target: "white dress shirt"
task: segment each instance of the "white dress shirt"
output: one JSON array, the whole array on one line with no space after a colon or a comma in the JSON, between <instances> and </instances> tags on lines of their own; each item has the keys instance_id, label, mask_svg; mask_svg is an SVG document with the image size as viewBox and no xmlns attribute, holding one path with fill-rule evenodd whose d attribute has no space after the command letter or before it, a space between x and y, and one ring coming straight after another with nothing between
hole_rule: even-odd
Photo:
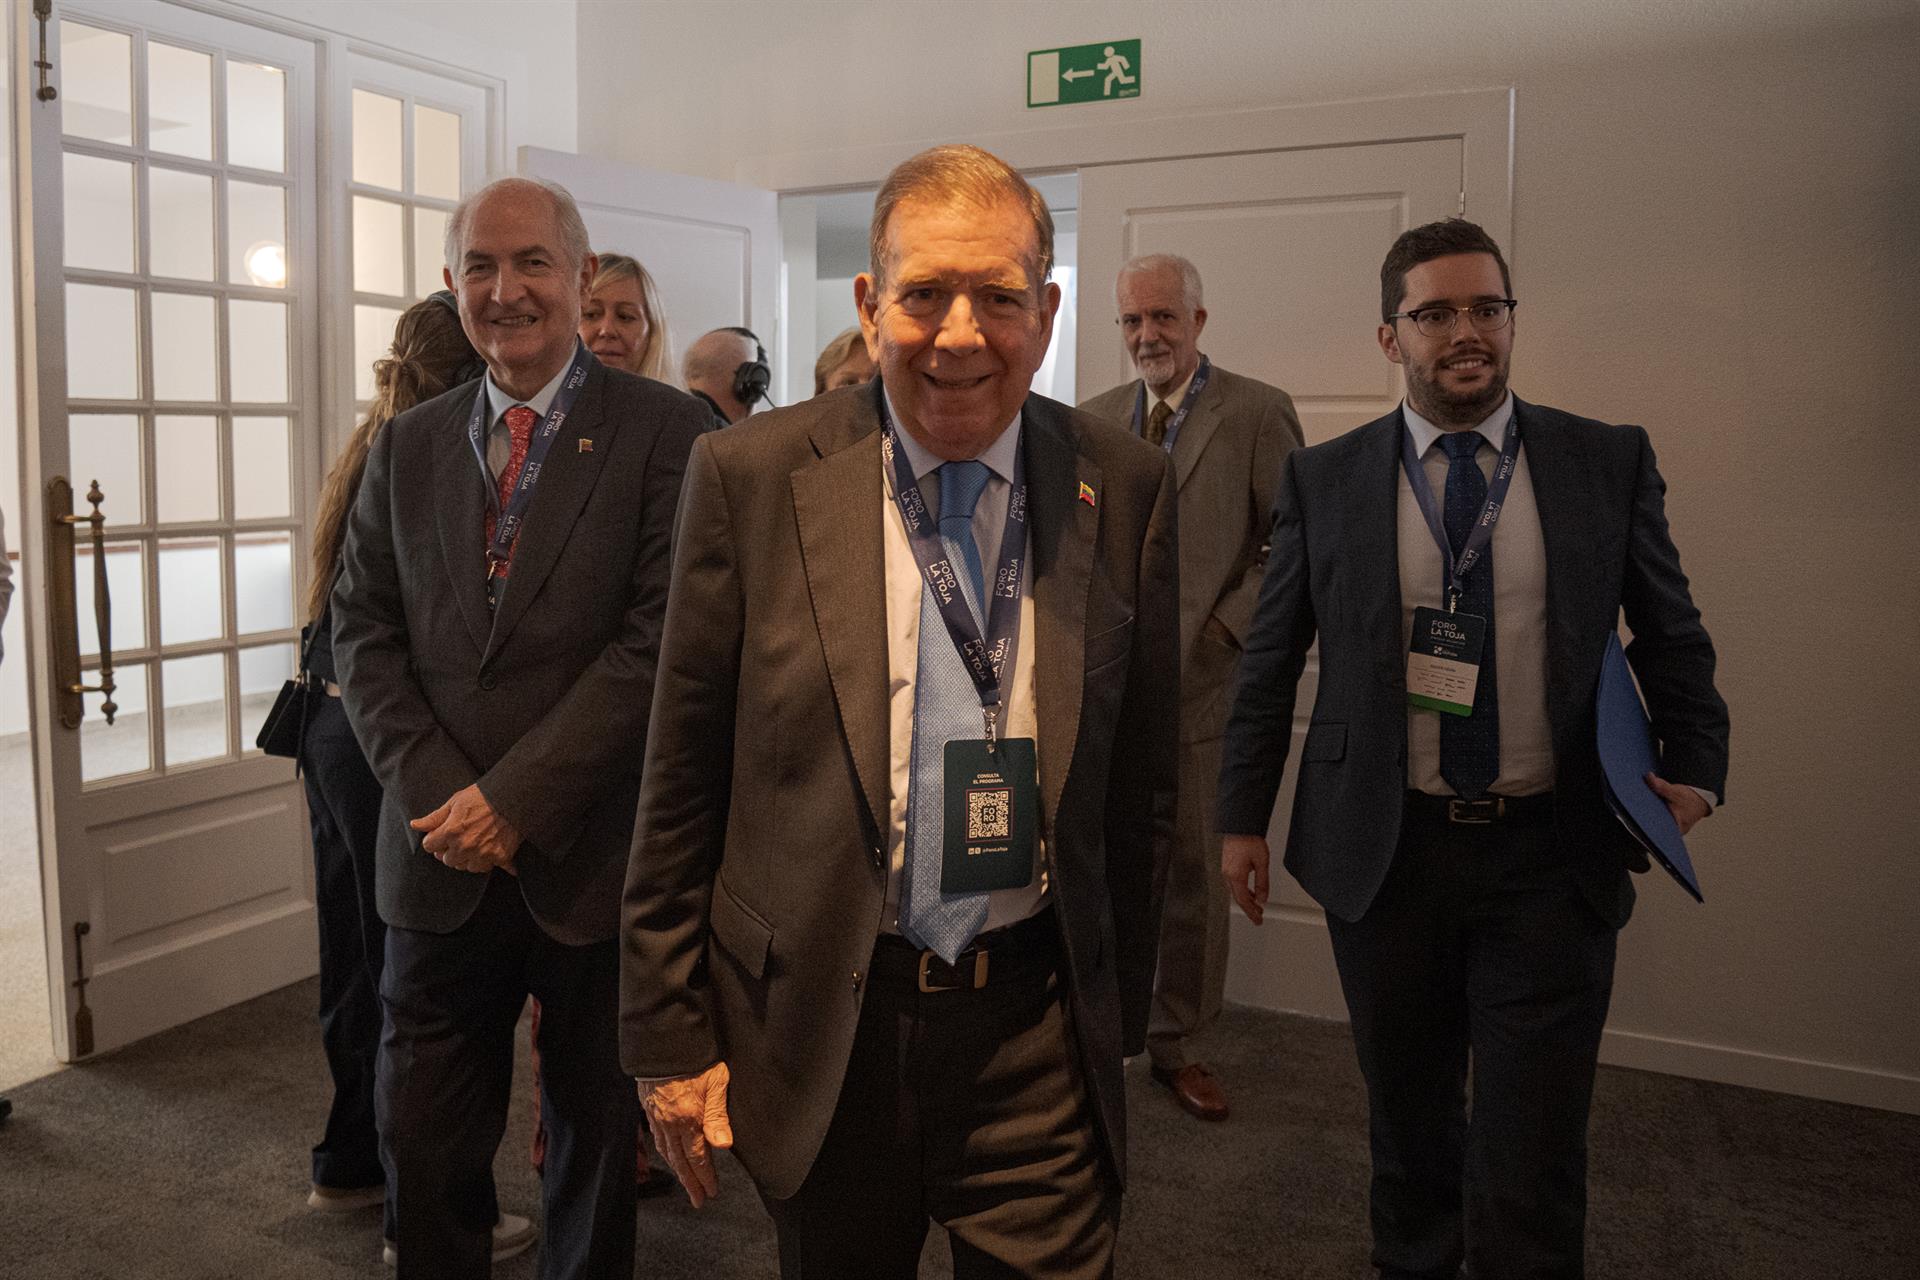
<instances>
[{"instance_id":1,"label":"white dress shirt","mask_svg":"<svg viewBox=\"0 0 1920 1280\"><path fill-rule=\"evenodd\" d=\"M490 483L489 492L497 499L498 477L510 458L512 444L511 433L504 420L505 413L512 407L523 405L533 410L538 420L544 419L572 363L571 355L568 361L531 399L523 401L515 399L497 385L490 370L483 383L493 419L486 436L486 452Z\"/></svg>"},{"instance_id":2,"label":"white dress shirt","mask_svg":"<svg viewBox=\"0 0 1920 1280\"><path fill-rule=\"evenodd\" d=\"M914 701L919 649L923 579L894 496L893 470L883 459L883 537L889 689L890 796L888 822L888 858L883 929L897 933L906 840L906 823L913 758ZM972 527L986 577L991 580L999 553L1022 428L1018 414L979 460L989 468L989 479L974 512ZM1002 736L1037 738L1034 669L1035 628L1030 568L1022 580L1017 651L1006 700ZM1021 921L1044 907L1049 891L1043 853L1037 848L1033 880L1025 887L990 891L983 932ZM934 472L944 461L926 450L903 429L895 434L936 523L941 488ZM943 629L938 643L951 643ZM889 398L888 413L898 423Z\"/></svg>"}]
</instances>

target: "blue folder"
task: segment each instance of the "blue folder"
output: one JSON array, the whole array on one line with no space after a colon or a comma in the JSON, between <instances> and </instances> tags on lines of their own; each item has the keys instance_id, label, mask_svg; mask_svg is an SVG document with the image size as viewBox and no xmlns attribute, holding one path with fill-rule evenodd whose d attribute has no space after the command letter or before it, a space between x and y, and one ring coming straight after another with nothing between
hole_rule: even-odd
<instances>
[{"instance_id":1,"label":"blue folder","mask_svg":"<svg viewBox=\"0 0 1920 1280\"><path fill-rule=\"evenodd\" d=\"M1596 694L1597 744L1609 806L1630 834L1696 901L1704 902L1682 835L1665 802L1645 783L1645 774L1658 771L1658 751L1650 723L1618 636L1609 634Z\"/></svg>"}]
</instances>

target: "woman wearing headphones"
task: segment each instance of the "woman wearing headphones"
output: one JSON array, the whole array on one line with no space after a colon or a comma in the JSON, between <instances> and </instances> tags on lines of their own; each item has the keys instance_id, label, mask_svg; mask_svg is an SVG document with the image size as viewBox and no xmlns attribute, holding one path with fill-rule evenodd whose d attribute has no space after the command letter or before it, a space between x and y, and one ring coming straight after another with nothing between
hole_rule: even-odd
<instances>
[{"instance_id":1,"label":"woman wearing headphones","mask_svg":"<svg viewBox=\"0 0 1920 1280\"><path fill-rule=\"evenodd\" d=\"M605 365L678 386L668 325L655 282L643 265L634 258L613 251L598 254L598 269L590 284L588 300L583 308L579 333L591 352Z\"/></svg>"},{"instance_id":2,"label":"woman wearing headphones","mask_svg":"<svg viewBox=\"0 0 1920 1280\"><path fill-rule=\"evenodd\" d=\"M380 1159L374 1107L376 1051L382 1028L379 982L384 960L385 927L377 912L374 893L375 851L382 791L355 739L340 698L332 647L329 597L338 574L349 517L375 436L403 411L484 374L486 369L462 329L452 293L439 293L412 305L399 319L389 356L376 362L374 400L324 482L316 525L303 657L311 700L300 748L315 858L322 1039L335 1091L322 1142L313 1148L309 1207L324 1212L346 1212L383 1203L388 1262L393 1262L394 1207ZM532 1243L536 1231L525 1216L501 1215L494 1229L495 1259L520 1253Z\"/></svg>"}]
</instances>

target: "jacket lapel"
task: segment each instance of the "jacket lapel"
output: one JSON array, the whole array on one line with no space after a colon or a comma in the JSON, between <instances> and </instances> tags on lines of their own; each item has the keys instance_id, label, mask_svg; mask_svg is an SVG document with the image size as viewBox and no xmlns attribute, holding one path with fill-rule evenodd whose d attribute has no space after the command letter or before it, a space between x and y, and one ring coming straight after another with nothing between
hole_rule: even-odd
<instances>
[{"instance_id":1,"label":"jacket lapel","mask_svg":"<svg viewBox=\"0 0 1920 1280\"><path fill-rule=\"evenodd\" d=\"M1375 664L1381 675L1397 688L1404 687L1405 663L1402 653L1402 600L1398 559L1398 513L1402 434L1405 429L1399 409L1361 428L1364 435L1357 464L1342 477L1342 507L1345 518L1342 539L1351 572L1339 579L1354 589L1356 620L1362 634L1373 638Z\"/></svg>"},{"instance_id":2,"label":"jacket lapel","mask_svg":"<svg viewBox=\"0 0 1920 1280\"><path fill-rule=\"evenodd\" d=\"M1037 748L1044 831L1050 834L1076 744L1083 695L1086 618L1094 547L1099 525L1097 506L1077 499L1083 482L1097 495L1100 488L1100 470L1079 452L1077 436L1049 404L1030 395L1024 410L1023 450L1028 476L1032 550L1032 592L1034 599Z\"/></svg>"},{"instance_id":3,"label":"jacket lapel","mask_svg":"<svg viewBox=\"0 0 1920 1280\"><path fill-rule=\"evenodd\" d=\"M466 431L473 403L470 399L461 401L436 428L440 436L434 447L433 503L440 544L453 597L476 651L485 652L491 623L485 597L484 523L486 508L486 482Z\"/></svg>"},{"instance_id":4,"label":"jacket lapel","mask_svg":"<svg viewBox=\"0 0 1920 1280\"><path fill-rule=\"evenodd\" d=\"M889 823L891 783L888 656L886 627L880 434L874 399L861 396L852 415L818 423L812 437L817 460L793 472L791 482L795 517L813 613L840 719L877 839L883 839Z\"/></svg>"},{"instance_id":5,"label":"jacket lapel","mask_svg":"<svg viewBox=\"0 0 1920 1280\"><path fill-rule=\"evenodd\" d=\"M1547 704L1557 750L1566 751L1564 731L1569 724L1569 691L1565 686L1566 674L1574 669L1573 637L1581 633L1577 620L1583 617L1579 589L1592 578L1582 568L1583 555L1599 544L1599 534L1582 518L1591 504L1583 490L1576 443L1566 427L1515 396L1514 409L1522 440L1522 458L1531 481L1545 550L1546 582Z\"/></svg>"},{"instance_id":6,"label":"jacket lapel","mask_svg":"<svg viewBox=\"0 0 1920 1280\"><path fill-rule=\"evenodd\" d=\"M1209 385L1204 389L1177 435L1171 457L1175 470L1177 488L1183 488L1222 421L1219 411L1219 399L1223 393L1216 371Z\"/></svg>"},{"instance_id":7,"label":"jacket lapel","mask_svg":"<svg viewBox=\"0 0 1920 1280\"><path fill-rule=\"evenodd\" d=\"M605 372L596 359L574 407L548 449L521 532L514 547L510 573L493 618L487 649L489 657L501 649L553 570L594 487L610 448L617 423L605 417ZM582 453L577 442L583 437L595 441L593 450Z\"/></svg>"}]
</instances>

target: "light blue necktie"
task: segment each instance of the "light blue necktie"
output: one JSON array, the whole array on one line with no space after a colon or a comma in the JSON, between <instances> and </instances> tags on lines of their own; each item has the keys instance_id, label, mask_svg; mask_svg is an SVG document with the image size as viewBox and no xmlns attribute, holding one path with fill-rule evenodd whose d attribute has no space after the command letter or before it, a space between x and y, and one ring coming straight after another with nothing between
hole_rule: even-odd
<instances>
[{"instance_id":1,"label":"light blue necktie","mask_svg":"<svg viewBox=\"0 0 1920 1280\"><path fill-rule=\"evenodd\" d=\"M978 739L984 731L979 697L929 590L923 579L915 692L914 726L900 925L903 936L953 963L986 922L989 896L985 891L946 897L940 891L944 821L944 747L950 739ZM972 517L990 473L981 461L948 462L940 467L940 535L948 556L959 569L963 595L983 633L983 577L980 553L972 531Z\"/></svg>"}]
</instances>

